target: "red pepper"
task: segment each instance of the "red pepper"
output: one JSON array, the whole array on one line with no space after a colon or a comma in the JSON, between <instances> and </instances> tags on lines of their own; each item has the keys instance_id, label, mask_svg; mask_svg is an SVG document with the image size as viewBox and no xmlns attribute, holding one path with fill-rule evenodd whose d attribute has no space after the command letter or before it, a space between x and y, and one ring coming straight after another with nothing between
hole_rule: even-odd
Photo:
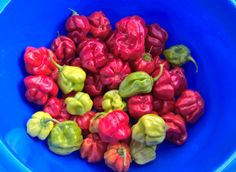
<instances>
[{"instance_id":1,"label":"red pepper","mask_svg":"<svg viewBox=\"0 0 236 172\"><path fill-rule=\"evenodd\" d=\"M190 90L186 90L182 92L181 96L177 99L175 107L176 107L176 112L180 114L188 123L194 123L202 116L204 109L205 104L203 99L200 94L196 91Z\"/></svg>"},{"instance_id":2,"label":"red pepper","mask_svg":"<svg viewBox=\"0 0 236 172\"><path fill-rule=\"evenodd\" d=\"M96 113L92 111L88 111L90 112L86 112L83 116L73 116L72 118L78 125L82 130L89 130L90 121L91 119L95 114Z\"/></svg>"},{"instance_id":3,"label":"red pepper","mask_svg":"<svg viewBox=\"0 0 236 172\"><path fill-rule=\"evenodd\" d=\"M62 94L62 99L66 99L68 97L74 97L77 92L73 91L68 94Z\"/></svg>"},{"instance_id":4,"label":"red pepper","mask_svg":"<svg viewBox=\"0 0 236 172\"><path fill-rule=\"evenodd\" d=\"M70 114L66 111L66 105L64 101L64 99L59 99L55 97L53 97L49 99L45 105L43 109L43 111L49 113L51 116L59 121L64 121L69 119L70 118Z\"/></svg>"},{"instance_id":5,"label":"red pepper","mask_svg":"<svg viewBox=\"0 0 236 172\"><path fill-rule=\"evenodd\" d=\"M98 132L100 137L103 142L114 143L115 143L121 140L124 140L130 137L131 133L131 130L129 126L129 116L123 111L119 110L115 110L109 113L101 119L98 125Z\"/></svg>"},{"instance_id":6,"label":"red pepper","mask_svg":"<svg viewBox=\"0 0 236 172\"><path fill-rule=\"evenodd\" d=\"M101 67L100 74L102 83L108 87L108 89L114 89L118 88L121 82L131 71L131 70L128 63L127 62L123 62L119 59L114 59L105 66L102 69Z\"/></svg>"},{"instance_id":7,"label":"red pepper","mask_svg":"<svg viewBox=\"0 0 236 172\"><path fill-rule=\"evenodd\" d=\"M71 66L74 66L81 67L81 63L80 58L76 57L78 58L74 58L71 62Z\"/></svg>"},{"instance_id":8,"label":"red pepper","mask_svg":"<svg viewBox=\"0 0 236 172\"><path fill-rule=\"evenodd\" d=\"M68 36L77 44L84 40L85 39L87 35L90 30L90 25L88 20L86 16L79 15L78 13L72 10L71 11L73 12L71 16L67 19L66 24L66 29L69 33Z\"/></svg>"},{"instance_id":9,"label":"red pepper","mask_svg":"<svg viewBox=\"0 0 236 172\"><path fill-rule=\"evenodd\" d=\"M174 88L175 92L175 96L176 96L180 95L182 91L186 90L187 86L187 81L185 76L184 71L181 67L175 67L175 68L169 71L169 72L171 76L172 85Z\"/></svg>"},{"instance_id":10,"label":"red pepper","mask_svg":"<svg viewBox=\"0 0 236 172\"><path fill-rule=\"evenodd\" d=\"M163 69L163 72L161 76L155 83L153 89L153 93L156 98L163 100L173 100L174 98L174 87L172 86L172 82L171 77L168 71L169 70ZM152 76L155 77L159 74L159 69L158 69L153 72Z\"/></svg>"},{"instance_id":11,"label":"red pepper","mask_svg":"<svg viewBox=\"0 0 236 172\"><path fill-rule=\"evenodd\" d=\"M73 41L69 37L63 36L58 36L53 42L51 46L51 48L55 53L58 59L59 64L69 64L72 59L75 58L76 51L76 47Z\"/></svg>"},{"instance_id":12,"label":"red pepper","mask_svg":"<svg viewBox=\"0 0 236 172\"><path fill-rule=\"evenodd\" d=\"M93 105L96 110L100 112L103 111L102 105L103 97L104 96L96 96L93 100Z\"/></svg>"},{"instance_id":13,"label":"red pepper","mask_svg":"<svg viewBox=\"0 0 236 172\"><path fill-rule=\"evenodd\" d=\"M112 28L109 20L102 11L97 11L93 13L88 17L88 19L90 23L90 29L91 27L90 31L94 37L100 38L100 39L104 40L111 32Z\"/></svg>"},{"instance_id":14,"label":"red pepper","mask_svg":"<svg viewBox=\"0 0 236 172\"><path fill-rule=\"evenodd\" d=\"M28 101L33 102L40 105L44 105L50 97L56 97L58 92L58 88L54 81L50 77L42 75L38 75L36 76L28 76L24 79L24 83L27 89L25 95Z\"/></svg>"},{"instance_id":15,"label":"red pepper","mask_svg":"<svg viewBox=\"0 0 236 172\"><path fill-rule=\"evenodd\" d=\"M180 115L177 115L171 112L162 116L165 122L168 127L167 131L166 132L166 139L171 142L177 145L181 145L184 144L187 138L187 134L185 122Z\"/></svg>"},{"instance_id":16,"label":"red pepper","mask_svg":"<svg viewBox=\"0 0 236 172\"><path fill-rule=\"evenodd\" d=\"M99 75L95 75L89 74L86 76L85 85L85 89L84 87L85 92L86 92L91 96L98 96L102 94L104 90L104 87L102 83Z\"/></svg>"},{"instance_id":17,"label":"red pepper","mask_svg":"<svg viewBox=\"0 0 236 172\"><path fill-rule=\"evenodd\" d=\"M53 71L57 70L55 66L53 64L50 59L50 52L52 56L52 58L56 61L57 61L56 57L52 51L44 47L37 48L31 47L27 47L25 52L24 57L25 67L28 73L32 75L50 75L54 72Z\"/></svg>"},{"instance_id":18,"label":"red pepper","mask_svg":"<svg viewBox=\"0 0 236 172\"><path fill-rule=\"evenodd\" d=\"M124 143L114 143L116 144L112 144L108 145L107 151L106 151L104 155L105 163L108 167L110 167L113 171L120 172L126 172L130 169L129 168L131 161L131 159L130 150L128 145Z\"/></svg>"},{"instance_id":19,"label":"red pepper","mask_svg":"<svg viewBox=\"0 0 236 172\"><path fill-rule=\"evenodd\" d=\"M94 162L98 162L102 160L105 152L106 152L107 147L107 143L102 142L97 134L93 133L91 134L90 134L84 139L80 149L80 153L82 158L87 158L90 163Z\"/></svg>"},{"instance_id":20,"label":"red pepper","mask_svg":"<svg viewBox=\"0 0 236 172\"><path fill-rule=\"evenodd\" d=\"M100 41L96 39L88 39L79 45L77 51L79 55L80 59L81 66L86 69L90 71L95 73L99 71L100 68L106 65L107 61L107 50L105 44Z\"/></svg>"},{"instance_id":21,"label":"red pepper","mask_svg":"<svg viewBox=\"0 0 236 172\"><path fill-rule=\"evenodd\" d=\"M159 56L161 54L165 47L165 44L168 38L168 33L162 28L157 24L155 23L156 24L151 24L148 28L148 33L146 37L146 41L145 43L147 52L152 46L151 54L154 56Z\"/></svg>"},{"instance_id":22,"label":"red pepper","mask_svg":"<svg viewBox=\"0 0 236 172\"><path fill-rule=\"evenodd\" d=\"M157 111L159 115L163 115L169 112L173 112L175 108L175 101L173 100L161 100L154 98L153 101L153 110Z\"/></svg>"},{"instance_id":23,"label":"red pepper","mask_svg":"<svg viewBox=\"0 0 236 172\"><path fill-rule=\"evenodd\" d=\"M159 69L161 64L163 64L163 67L168 70L169 70L170 66L169 62L166 60L162 59L158 56L154 57L153 59L155 62L155 66L156 70Z\"/></svg>"},{"instance_id":24,"label":"red pepper","mask_svg":"<svg viewBox=\"0 0 236 172\"><path fill-rule=\"evenodd\" d=\"M153 108L152 101L153 103L153 99L152 96L147 94L148 95L137 95L130 98L129 97L128 104L128 111L131 117L135 118L136 119L140 118L141 116L152 112Z\"/></svg>"}]
</instances>

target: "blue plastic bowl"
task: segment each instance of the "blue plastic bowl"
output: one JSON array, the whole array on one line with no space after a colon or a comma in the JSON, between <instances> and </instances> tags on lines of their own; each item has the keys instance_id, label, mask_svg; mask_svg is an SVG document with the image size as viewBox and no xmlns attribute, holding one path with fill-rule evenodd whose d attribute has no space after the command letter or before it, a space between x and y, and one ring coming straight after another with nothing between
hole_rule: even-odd
<instances>
[{"instance_id":1,"label":"blue plastic bowl","mask_svg":"<svg viewBox=\"0 0 236 172\"><path fill-rule=\"evenodd\" d=\"M91 164L81 159L78 152L65 157L56 155L50 152L44 142L31 138L26 134L25 125L31 114L40 108L27 102L24 96L25 88L23 84L23 78L27 75L24 69L23 56L25 47L31 45L36 47L43 46L49 47L58 30L63 34L66 19L70 14L68 7L75 9L81 14L87 15L96 10L103 10L114 25L116 21L128 15L140 15L149 23L157 22L168 31L169 35L167 46L183 43L190 47L192 53L199 65L199 72L195 73L194 65L190 63L184 65L189 83L189 88L197 90L203 95L206 103L206 110L204 115L196 124L188 126L189 138L184 146L176 146L169 143L164 143L158 148L156 160L144 166L131 165L130 171L169 171L199 171L236 171L236 109L235 100L236 94L235 90L236 86L235 75L236 64L235 60L236 40L236 16L235 1L219 0L194 0L190 1L180 0L170 0L166 1L158 0L116 0L111 1L107 0L34 0L12 0L0 15L0 91L0 102L1 106L0 111L1 116L0 125L0 171L42 171L46 172L53 171L110 171L103 163Z\"/></svg>"}]
</instances>

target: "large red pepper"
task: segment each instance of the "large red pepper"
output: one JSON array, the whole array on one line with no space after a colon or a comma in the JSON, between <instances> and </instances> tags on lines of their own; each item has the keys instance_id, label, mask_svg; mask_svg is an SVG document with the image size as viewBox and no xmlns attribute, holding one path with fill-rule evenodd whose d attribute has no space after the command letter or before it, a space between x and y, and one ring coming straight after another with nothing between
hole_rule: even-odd
<instances>
[{"instance_id":1,"label":"large red pepper","mask_svg":"<svg viewBox=\"0 0 236 172\"><path fill-rule=\"evenodd\" d=\"M83 116L73 116L72 118L78 125L82 130L89 130L90 121L95 114L96 113L92 111L88 111L90 112L86 112Z\"/></svg>"},{"instance_id":2,"label":"large red pepper","mask_svg":"<svg viewBox=\"0 0 236 172\"><path fill-rule=\"evenodd\" d=\"M50 77L42 75L38 75L36 76L28 76L24 79L24 83L27 89L25 95L28 101L33 102L40 105L44 105L50 97L56 97L58 92L58 88L54 81Z\"/></svg>"},{"instance_id":3,"label":"large red pepper","mask_svg":"<svg viewBox=\"0 0 236 172\"><path fill-rule=\"evenodd\" d=\"M102 105L103 97L104 96L96 96L93 100L93 105L96 111L97 110L99 112L103 111Z\"/></svg>"},{"instance_id":4,"label":"large red pepper","mask_svg":"<svg viewBox=\"0 0 236 172\"><path fill-rule=\"evenodd\" d=\"M110 143L115 143L121 140L124 140L129 138L131 134L131 130L129 126L129 116L123 111L119 110L115 110L109 113L100 120L98 126L98 132L100 137L102 141Z\"/></svg>"},{"instance_id":5,"label":"large red pepper","mask_svg":"<svg viewBox=\"0 0 236 172\"><path fill-rule=\"evenodd\" d=\"M196 91L190 90L186 90L182 92L181 96L177 99L176 104L176 112L180 114L188 123L194 123L202 116L204 109L204 105L205 107L204 101L200 94Z\"/></svg>"},{"instance_id":6,"label":"large red pepper","mask_svg":"<svg viewBox=\"0 0 236 172\"><path fill-rule=\"evenodd\" d=\"M107 38L107 37L111 32L112 28L109 20L102 11L97 11L93 13L88 17L88 19L90 23L90 31L94 37L95 37L99 38L103 40Z\"/></svg>"},{"instance_id":7,"label":"large red pepper","mask_svg":"<svg viewBox=\"0 0 236 172\"><path fill-rule=\"evenodd\" d=\"M43 111L49 113L51 116L59 121L64 121L70 119L70 115L71 116L66 110L66 105L64 101L64 99L59 99L55 97L53 97L49 99L45 105L43 109Z\"/></svg>"},{"instance_id":8,"label":"large red pepper","mask_svg":"<svg viewBox=\"0 0 236 172\"><path fill-rule=\"evenodd\" d=\"M50 59L50 53L55 61L57 61L55 54L50 50L44 47L37 48L31 47L27 47L25 52L24 57L25 67L28 73L32 75L50 75L56 70L57 70L55 66L53 64Z\"/></svg>"},{"instance_id":9,"label":"large red pepper","mask_svg":"<svg viewBox=\"0 0 236 172\"><path fill-rule=\"evenodd\" d=\"M77 52L78 52L80 59L81 66L86 69L90 71L95 73L99 71L99 69L105 65L106 65L107 61L107 49L105 44L100 41L96 39L89 39L87 40L86 40L78 46Z\"/></svg>"},{"instance_id":10,"label":"large red pepper","mask_svg":"<svg viewBox=\"0 0 236 172\"><path fill-rule=\"evenodd\" d=\"M136 119L140 118L141 116L152 112L153 108L152 101L153 103L153 99L152 96L147 94L148 95L137 95L130 98L129 97L128 104L128 111L130 115L131 116Z\"/></svg>"},{"instance_id":11,"label":"large red pepper","mask_svg":"<svg viewBox=\"0 0 236 172\"><path fill-rule=\"evenodd\" d=\"M73 41L69 37L63 36L58 36L53 42L51 46L51 48L55 53L58 59L58 63L61 64L69 64L72 59L75 58L76 52L76 47Z\"/></svg>"},{"instance_id":12,"label":"large red pepper","mask_svg":"<svg viewBox=\"0 0 236 172\"><path fill-rule=\"evenodd\" d=\"M114 59L105 66L100 70L100 74L102 83L108 87L108 89L114 89L118 88L121 82L131 71L131 70L128 63L127 62L123 62L119 59Z\"/></svg>"},{"instance_id":13,"label":"large red pepper","mask_svg":"<svg viewBox=\"0 0 236 172\"><path fill-rule=\"evenodd\" d=\"M173 112L175 108L175 101L173 100L161 100L154 98L153 101L153 110L157 111L159 115L163 115L169 112Z\"/></svg>"},{"instance_id":14,"label":"large red pepper","mask_svg":"<svg viewBox=\"0 0 236 172\"><path fill-rule=\"evenodd\" d=\"M171 112L162 116L165 122L168 127L167 131L166 132L166 139L171 142L175 144L180 145L184 144L187 138L187 132L185 122L180 115L177 115Z\"/></svg>"},{"instance_id":15,"label":"large red pepper","mask_svg":"<svg viewBox=\"0 0 236 172\"><path fill-rule=\"evenodd\" d=\"M85 89L84 87L85 92L86 92L91 96L97 96L102 95L103 91L104 91L104 87L102 83L99 75L95 75L89 74L86 76L85 85Z\"/></svg>"},{"instance_id":16,"label":"large red pepper","mask_svg":"<svg viewBox=\"0 0 236 172\"><path fill-rule=\"evenodd\" d=\"M151 24L148 28L148 33L146 37L146 41L145 44L147 52L151 48L152 48L151 53L154 56L159 56L162 52L164 50L165 44L168 38L168 33L162 28L157 24L155 23L156 24Z\"/></svg>"},{"instance_id":17,"label":"large red pepper","mask_svg":"<svg viewBox=\"0 0 236 172\"><path fill-rule=\"evenodd\" d=\"M98 162L102 160L105 152L106 152L107 147L107 143L102 142L97 134L93 133L91 133L84 139L82 144L80 148L80 153L82 158L87 158L88 162L92 163L93 162Z\"/></svg>"}]
</instances>

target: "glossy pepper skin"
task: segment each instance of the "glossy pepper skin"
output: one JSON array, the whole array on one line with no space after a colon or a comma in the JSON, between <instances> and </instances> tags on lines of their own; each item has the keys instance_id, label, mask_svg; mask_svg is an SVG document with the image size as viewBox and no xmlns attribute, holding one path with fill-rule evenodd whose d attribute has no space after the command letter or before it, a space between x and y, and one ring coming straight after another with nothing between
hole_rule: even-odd
<instances>
[{"instance_id":1,"label":"glossy pepper skin","mask_svg":"<svg viewBox=\"0 0 236 172\"><path fill-rule=\"evenodd\" d=\"M154 160L156 157L156 150L157 146L156 145L152 146L148 146L144 144L140 143L137 141L132 140L130 144L130 148L132 160L134 160L134 162L140 165L143 165L149 162Z\"/></svg>"},{"instance_id":2,"label":"glossy pepper skin","mask_svg":"<svg viewBox=\"0 0 236 172\"><path fill-rule=\"evenodd\" d=\"M142 115L146 114L151 113L153 109L153 105L152 104L153 100L152 96L147 94L148 95L137 95L129 98L128 103L128 111L131 117L135 118L136 119L140 118Z\"/></svg>"},{"instance_id":3,"label":"glossy pepper skin","mask_svg":"<svg viewBox=\"0 0 236 172\"><path fill-rule=\"evenodd\" d=\"M87 35L90 30L90 25L88 20L86 16L80 15L76 12L74 10L70 10L72 11L72 15L67 19L66 24L66 29L69 33L68 36L77 44L79 43L86 38Z\"/></svg>"},{"instance_id":4,"label":"glossy pepper skin","mask_svg":"<svg viewBox=\"0 0 236 172\"><path fill-rule=\"evenodd\" d=\"M166 133L166 129L167 129L166 125L164 121L160 116L153 114L146 114L141 117L136 124L132 126L132 139L148 146L154 146L161 143L165 139Z\"/></svg>"},{"instance_id":5,"label":"glossy pepper skin","mask_svg":"<svg viewBox=\"0 0 236 172\"><path fill-rule=\"evenodd\" d=\"M100 72L101 80L103 84L103 85L107 86L108 89L117 89L119 86L121 82L131 71L129 64L127 62L123 62L119 59L115 59L111 61L110 61L107 65L102 68L101 68Z\"/></svg>"},{"instance_id":6,"label":"glossy pepper skin","mask_svg":"<svg viewBox=\"0 0 236 172\"><path fill-rule=\"evenodd\" d=\"M159 56L162 52L164 50L165 44L168 38L168 33L156 23L149 25L148 28L148 33L146 37L145 43L146 49L147 51L151 49L151 54L154 56Z\"/></svg>"},{"instance_id":7,"label":"glossy pepper skin","mask_svg":"<svg viewBox=\"0 0 236 172\"><path fill-rule=\"evenodd\" d=\"M104 154L106 151L107 147L107 143L102 142L97 134L93 133L91 133L84 139L80 149L80 153L82 158L84 159L86 158L90 163L102 161Z\"/></svg>"},{"instance_id":8,"label":"glossy pepper skin","mask_svg":"<svg viewBox=\"0 0 236 172\"><path fill-rule=\"evenodd\" d=\"M139 94L149 93L153 90L152 89L154 82L158 80L162 75L163 70L163 66L162 65L159 74L154 78L153 78L147 73L142 71L134 72L125 77L125 78L121 83L119 87L119 93L121 97L126 98Z\"/></svg>"},{"instance_id":9,"label":"glossy pepper skin","mask_svg":"<svg viewBox=\"0 0 236 172\"><path fill-rule=\"evenodd\" d=\"M173 100L162 100L154 98L153 101L153 110L158 112L159 115L163 115L169 112L174 112L175 108L175 101Z\"/></svg>"},{"instance_id":10,"label":"glossy pepper skin","mask_svg":"<svg viewBox=\"0 0 236 172\"><path fill-rule=\"evenodd\" d=\"M30 119L28 120L27 125L27 133L32 137L37 137L41 140L45 140L49 134L53 127L53 123L52 118L48 113L40 111L34 113Z\"/></svg>"},{"instance_id":11,"label":"glossy pepper skin","mask_svg":"<svg viewBox=\"0 0 236 172\"><path fill-rule=\"evenodd\" d=\"M106 65L107 61L107 52L106 45L100 41L96 39L91 39L93 38L86 40L79 45L78 48L79 57L80 57L81 66L91 72L96 73L100 70L99 69Z\"/></svg>"},{"instance_id":12,"label":"glossy pepper skin","mask_svg":"<svg viewBox=\"0 0 236 172\"><path fill-rule=\"evenodd\" d=\"M51 46L51 48L54 52L58 59L58 63L63 64L69 64L71 60L75 58L76 52L76 47L73 41L73 40L68 37L64 36L58 36L53 42Z\"/></svg>"},{"instance_id":13,"label":"glossy pepper skin","mask_svg":"<svg viewBox=\"0 0 236 172\"><path fill-rule=\"evenodd\" d=\"M110 112L99 121L98 126L98 132L100 137L103 142L114 143L118 142L118 141L127 139L129 138L131 134L131 130L129 126L129 116L123 111L119 110L115 110L111 112Z\"/></svg>"},{"instance_id":14,"label":"glossy pepper skin","mask_svg":"<svg viewBox=\"0 0 236 172\"><path fill-rule=\"evenodd\" d=\"M103 111L102 105L103 97L104 96L96 96L93 100L93 105L96 111L100 112Z\"/></svg>"},{"instance_id":15,"label":"glossy pepper skin","mask_svg":"<svg viewBox=\"0 0 236 172\"><path fill-rule=\"evenodd\" d=\"M74 97L68 97L65 99L66 107L67 111L71 114L74 115L78 115L82 116L87 112L91 110L93 105L93 102L90 97L87 93L79 92L77 92Z\"/></svg>"},{"instance_id":16,"label":"glossy pepper skin","mask_svg":"<svg viewBox=\"0 0 236 172\"><path fill-rule=\"evenodd\" d=\"M104 155L105 163L108 167L110 167L113 171L122 172L126 172L130 169L129 168L131 161L131 159L130 150L127 144L118 142L118 143L113 144L109 144L107 150Z\"/></svg>"},{"instance_id":17,"label":"glossy pepper skin","mask_svg":"<svg viewBox=\"0 0 236 172\"><path fill-rule=\"evenodd\" d=\"M90 122L91 119L95 116L95 112L91 111L88 111L90 112L86 112L83 116L73 116L72 118L78 125L82 130L89 130Z\"/></svg>"},{"instance_id":18,"label":"glossy pepper skin","mask_svg":"<svg viewBox=\"0 0 236 172\"><path fill-rule=\"evenodd\" d=\"M49 99L45 105L43 109L43 111L48 113L54 118L59 121L64 121L69 119L70 118L70 114L66 111L66 106L64 100L65 99L59 99L55 97L53 97Z\"/></svg>"},{"instance_id":19,"label":"glossy pepper skin","mask_svg":"<svg viewBox=\"0 0 236 172\"><path fill-rule=\"evenodd\" d=\"M50 97L56 97L58 92L58 88L54 81L49 77L44 75L38 75L36 76L28 76L24 78L24 83L27 89L25 95L28 101L35 103L39 105L44 105Z\"/></svg>"},{"instance_id":20,"label":"glossy pepper skin","mask_svg":"<svg viewBox=\"0 0 236 172\"><path fill-rule=\"evenodd\" d=\"M171 142L177 145L181 145L184 144L187 138L187 134L185 122L180 115L170 112L162 116L165 122L168 127L166 134L166 139Z\"/></svg>"},{"instance_id":21,"label":"glossy pepper skin","mask_svg":"<svg viewBox=\"0 0 236 172\"><path fill-rule=\"evenodd\" d=\"M79 67L73 66L64 65L62 66L58 64L51 58L52 61L54 65L58 68L59 72L59 76L58 77L57 82L59 86L59 87L64 94L68 94L73 91L82 91L84 87L85 77L86 79L86 74L83 69Z\"/></svg>"},{"instance_id":22,"label":"glossy pepper skin","mask_svg":"<svg viewBox=\"0 0 236 172\"><path fill-rule=\"evenodd\" d=\"M175 66L180 66L184 64L189 61L193 62L196 68L196 73L198 70L198 66L196 62L193 58L192 56L191 58L191 53L189 49L184 45L176 45L174 46L173 46L167 49L163 52L163 54L169 63L173 64Z\"/></svg>"},{"instance_id":23,"label":"glossy pepper skin","mask_svg":"<svg viewBox=\"0 0 236 172\"><path fill-rule=\"evenodd\" d=\"M103 108L105 112L107 112L115 110L124 110L126 106L126 102L124 102L119 94L119 91L117 90L111 90L107 92L106 92L103 97L102 105L102 109Z\"/></svg>"},{"instance_id":24,"label":"glossy pepper skin","mask_svg":"<svg viewBox=\"0 0 236 172\"><path fill-rule=\"evenodd\" d=\"M76 58L75 58L71 61L70 65L73 66L81 67L81 62L79 57Z\"/></svg>"},{"instance_id":25,"label":"glossy pepper skin","mask_svg":"<svg viewBox=\"0 0 236 172\"><path fill-rule=\"evenodd\" d=\"M202 116L204 109L205 104L203 99L200 94L196 91L190 90L184 90L181 95L177 100L175 105L176 111L179 114L184 118L186 122L190 123L194 123Z\"/></svg>"},{"instance_id":26,"label":"glossy pepper skin","mask_svg":"<svg viewBox=\"0 0 236 172\"><path fill-rule=\"evenodd\" d=\"M99 112L97 113L91 118L90 122L89 131L92 133L98 133L98 125L101 119L106 116L107 113L103 112Z\"/></svg>"},{"instance_id":27,"label":"glossy pepper skin","mask_svg":"<svg viewBox=\"0 0 236 172\"><path fill-rule=\"evenodd\" d=\"M158 56L154 57L153 59L155 62L155 69L153 72L155 72L155 70L156 70L159 69L161 64L163 64L163 67L168 70L170 69L170 63L166 60L162 59Z\"/></svg>"},{"instance_id":28,"label":"glossy pepper skin","mask_svg":"<svg viewBox=\"0 0 236 172\"><path fill-rule=\"evenodd\" d=\"M86 92L91 96L97 96L102 95L104 90L104 86L101 81L100 76L101 75L96 75L88 74L85 81L85 89L84 87L85 92Z\"/></svg>"},{"instance_id":29,"label":"glossy pepper skin","mask_svg":"<svg viewBox=\"0 0 236 172\"><path fill-rule=\"evenodd\" d=\"M51 131L49 136L48 139L48 145L50 150L56 154L63 155L67 155L79 149L82 143L83 139L81 132L81 130L76 123L77 122L71 121L62 121L64 122L57 123Z\"/></svg>"},{"instance_id":30,"label":"glossy pepper skin","mask_svg":"<svg viewBox=\"0 0 236 172\"><path fill-rule=\"evenodd\" d=\"M103 40L107 38L107 37L111 32L112 28L109 20L102 11L95 11L89 16L88 17L89 23L90 21L90 31L94 37L99 38Z\"/></svg>"},{"instance_id":31,"label":"glossy pepper skin","mask_svg":"<svg viewBox=\"0 0 236 172\"><path fill-rule=\"evenodd\" d=\"M31 47L27 47L24 54L24 61L26 70L29 74L34 75L46 75L50 76L56 69L56 68L50 60L50 53L52 57L56 62L57 59L54 53L50 50L44 47L37 48Z\"/></svg>"}]
</instances>

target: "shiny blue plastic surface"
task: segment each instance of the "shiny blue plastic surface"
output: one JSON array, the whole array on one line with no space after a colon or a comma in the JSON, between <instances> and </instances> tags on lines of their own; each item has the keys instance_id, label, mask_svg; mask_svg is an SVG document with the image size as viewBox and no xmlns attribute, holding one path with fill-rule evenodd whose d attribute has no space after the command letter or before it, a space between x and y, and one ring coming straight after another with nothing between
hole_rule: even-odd
<instances>
[{"instance_id":1,"label":"shiny blue plastic surface","mask_svg":"<svg viewBox=\"0 0 236 172\"><path fill-rule=\"evenodd\" d=\"M49 47L58 30L63 34L65 33L64 26L66 18L70 15L69 7L75 9L81 14L87 15L96 10L103 10L113 23L125 16L137 14L143 17L148 23L157 22L168 31L169 35L167 46L183 43L189 47L199 66L199 72L195 73L194 65L190 63L184 65L189 83L189 88L197 90L202 94L206 102L206 108L204 116L194 125L188 125L189 137L185 145L179 147L165 142L157 149L157 160L143 166L132 164L130 170L135 172L148 171L168 172L177 171L187 172L229 171L236 171L236 100L236 83L235 79L236 59L235 53L236 49L236 12L235 1L221 0L167 0L85 0L12 0L0 15L0 116L0 171L42 171L46 172L53 171L87 171L85 172L96 171L104 172L110 170L102 163L90 164L81 159L78 152L65 157L55 155L48 150L46 143L29 137L24 130L26 122L33 112L40 108L27 102L24 96L25 88L23 84L23 79L26 74L24 69L23 56L25 47L29 45L37 47L42 46Z\"/></svg>"}]
</instances>

